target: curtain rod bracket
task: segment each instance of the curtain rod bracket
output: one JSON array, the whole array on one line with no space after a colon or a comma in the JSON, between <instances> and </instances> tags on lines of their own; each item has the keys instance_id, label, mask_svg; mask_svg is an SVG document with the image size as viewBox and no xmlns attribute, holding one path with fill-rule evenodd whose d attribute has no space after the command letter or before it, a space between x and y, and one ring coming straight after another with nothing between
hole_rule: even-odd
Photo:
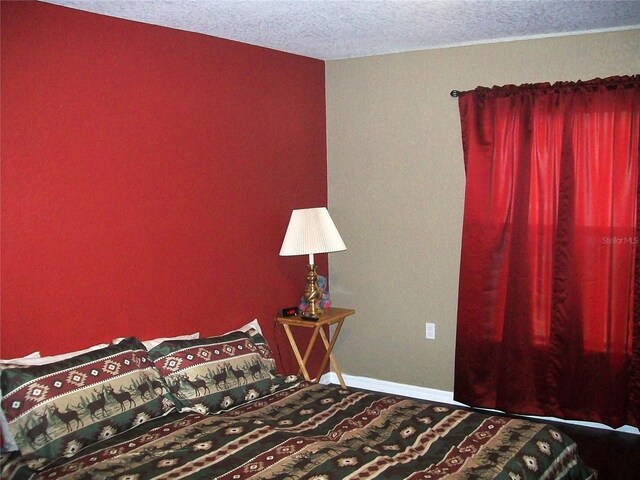
<instances>
[{"instance_id":1,"label":"curtain rod bracket","mask_svg":"<svg viewBox=\"0 0 640 480\"><path fill-rule=\"evenodd\" d=\"M455 98L459 96L461 92L457 90L453 90L450 92L450 96Z\"/></svg>"}]
</instances>

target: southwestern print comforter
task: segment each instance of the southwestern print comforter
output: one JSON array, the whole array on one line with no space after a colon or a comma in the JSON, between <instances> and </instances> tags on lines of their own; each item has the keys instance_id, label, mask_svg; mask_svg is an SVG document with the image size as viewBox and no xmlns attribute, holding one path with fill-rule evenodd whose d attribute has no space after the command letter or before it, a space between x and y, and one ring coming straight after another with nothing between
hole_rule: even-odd
<instances>
[{"instance_id":1,"label":"southwestern print comforter","mask_svg":"<svg viewBox=\"0 0 640 480\"><path fill-rule=\"evenodd\" d=\"M502 479L506 480L545 479L596 479L596 474L583 464L576 451L576 445L559 431L546 425L519 419L484 415L439 404L377 393L347 390L338 387L303 383L293 388L253 402L228 413L207 416L195 413L168 415L102 441L38 473L33 473L16 458L3 458L2 478L38 480L51 479L78 480L101 479L131 480L164 479L211 479L230 480L253 479L299 479L322 480L345 479Z\"/></svg>"}]
</instances>

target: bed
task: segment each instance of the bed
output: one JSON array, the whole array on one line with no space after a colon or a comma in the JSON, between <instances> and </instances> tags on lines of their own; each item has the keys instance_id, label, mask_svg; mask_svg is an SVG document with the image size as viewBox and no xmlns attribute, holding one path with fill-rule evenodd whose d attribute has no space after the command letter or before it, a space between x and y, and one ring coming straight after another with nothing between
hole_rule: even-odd
<instances>
[{"instance_id":1,"label":"bed","mask_svg":"<svg viewBox=\"0 0 640 480\"><path fill-rule=\"evenodd\" d=\"M294 376L277 376L272 352L259 332L252 330L203 339L167 340L149 350L134 337L45 365L15 365L1 370L2 409L20 451L2 454L2 479L127 480L166 479L370 479L596 479L596 474L583 463L572 440L550 426L521 419L489 415L410 398L305 382Z\"/></svg>"}]
</instances>

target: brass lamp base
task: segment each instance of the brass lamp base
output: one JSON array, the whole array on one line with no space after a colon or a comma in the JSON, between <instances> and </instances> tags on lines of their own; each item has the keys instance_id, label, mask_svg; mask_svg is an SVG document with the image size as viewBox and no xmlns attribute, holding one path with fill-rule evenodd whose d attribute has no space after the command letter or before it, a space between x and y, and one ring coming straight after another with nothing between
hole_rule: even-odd
<instances>
[{"instance_id":1,"label":"brass lamp base","mask_svg":"<svg viewBox=\"0 0 640 480\"><path fill-rule=\"evenodd\" d=\"M307 276L307 284L305 289L304 296L308 303L307 309L300 315L304 318L315 319L320 317L324 312L317 302L322 298L322 293L317 284L317 279L318 277L315 264L310 264Z\"/></svg>"}]
</instances>

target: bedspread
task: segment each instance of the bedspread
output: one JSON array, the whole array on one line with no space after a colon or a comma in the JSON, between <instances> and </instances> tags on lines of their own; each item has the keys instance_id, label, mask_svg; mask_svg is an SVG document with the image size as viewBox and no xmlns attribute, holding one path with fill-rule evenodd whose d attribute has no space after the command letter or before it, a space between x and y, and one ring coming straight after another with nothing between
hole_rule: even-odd
<instances>
[{"instance_id":1,"label":"bedspread","mask_svg":"<svg viewBox=\"0 0 640 480\"><path fill-rule=\"evenodd\" d=\"M97 479L135 480L158 479L308 479L319 480L342 479L497 479L514 480L537 479L596 479L595 473L585 466L576 451L576 444L559 431L545 424L499 416L490 416L429 402L378 393L349 390L334 386L301 384L293 388L256 401L230 412L216 415L176 414L157 419L101 442L38 473L31 471L18 460L4 458L3 478L39 480L44 479L82 480Z\"/></svg>"}]
</instances>

